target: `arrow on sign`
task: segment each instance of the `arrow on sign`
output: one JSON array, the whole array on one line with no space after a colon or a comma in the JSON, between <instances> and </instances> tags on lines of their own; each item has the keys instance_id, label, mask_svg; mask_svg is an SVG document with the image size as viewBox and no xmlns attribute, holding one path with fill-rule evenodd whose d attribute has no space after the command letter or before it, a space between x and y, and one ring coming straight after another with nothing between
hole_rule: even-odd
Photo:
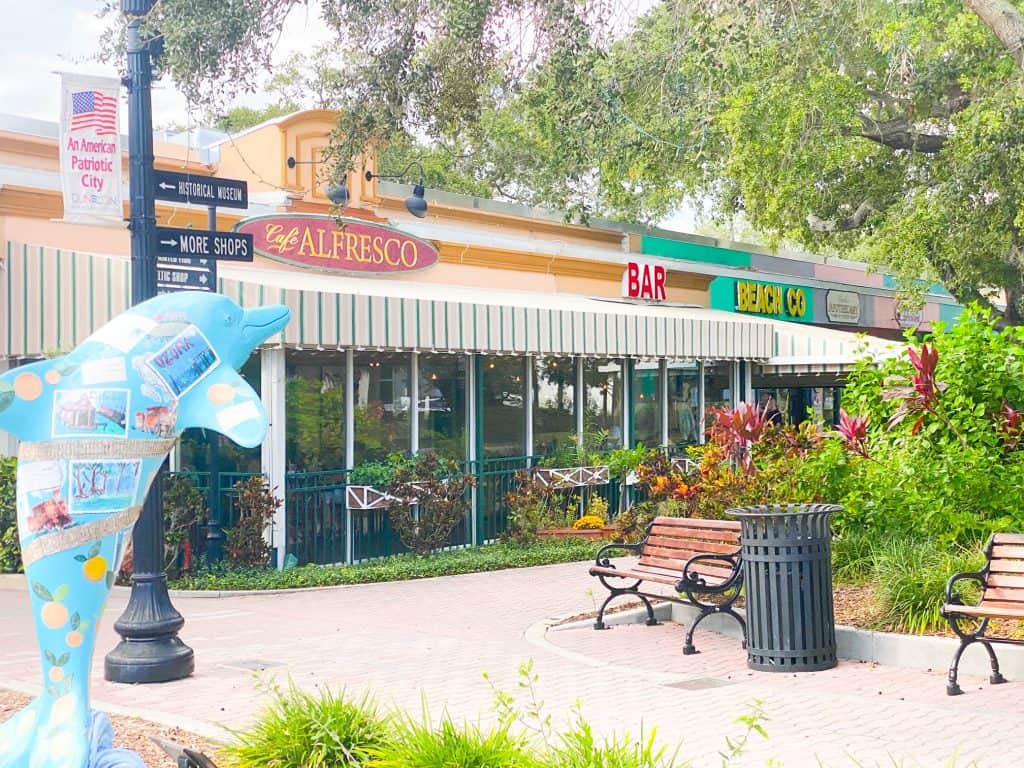
<instances>
[{"instance_id":1,"label":"arrow on sign","mask_svg":"<svg viewBox=\"0 0 1024 768\"><path fill-rule=\"evenodd\" d=\"M167 190L172 190L176 189L176 186L172 184L166 184L162 182L158 185L160 189Z\"/></svg>"},{"instance_id":2,"label":"arrow on sign","mask_svg":"<svg viewBox=\"0 0 1024 768\"><path fill-rule=\"evenodd\" d=\"M179 244L177 240L172 239L170 240L161 240L158 242L162 245L166 245L171 247L175 247Z\"/></svg>"}]
</instances>

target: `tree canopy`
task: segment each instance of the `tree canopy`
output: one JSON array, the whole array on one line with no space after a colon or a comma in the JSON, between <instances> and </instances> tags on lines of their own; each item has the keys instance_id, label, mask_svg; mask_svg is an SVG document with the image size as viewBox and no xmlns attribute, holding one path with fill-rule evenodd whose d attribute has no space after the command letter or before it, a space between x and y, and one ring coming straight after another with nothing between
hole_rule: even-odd
<instances>
[{"instance_id":1,"label":"tree canopy","mask_svg":"<svg viewBox=\"0 0 1024 768\"><path fill-rule=\"evenodd\" d=\"M959 300L1006 301L1005 319L1018 323L1024 315L1024 252L1022 195L1024 18L1014 0L760 0L466 0L320 0L320 11L338 40L324 56L331 73L326 94L342 114L331 147L342 168L371 141L416 152L425 140L463 171L468 189L562 209L568 214L599 214L655 222L690 198L719 221L740 216L773 242L864 257L908 278L939 278ZM296 0L161 0L148 24L165 37L164 69L196 104L211 104L253 84L269 62L270 43Z\"/></svg>"}]
</instances>

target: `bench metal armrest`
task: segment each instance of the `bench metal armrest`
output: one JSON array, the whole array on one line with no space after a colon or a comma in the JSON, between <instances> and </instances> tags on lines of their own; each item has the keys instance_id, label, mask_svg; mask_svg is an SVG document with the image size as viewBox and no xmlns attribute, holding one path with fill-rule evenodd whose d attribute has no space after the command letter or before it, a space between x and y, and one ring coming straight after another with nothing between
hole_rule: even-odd
<instances>
[{"instance_id":1,"label":"bench metal armrest","mask_svg":"<svg viewBox=\"0 0 1024 768\"><path fill-rule=\"evenodd\" d=\"M709 595L723 593L736 586L742 578L741 558L739 552L732 555L718 554L701 554L693 556L684 564L682 577L676 584L677 592L685 592L691 600L695 599L692 592ZM732 569L732 573L728 579L721 584L712 586L707 584L698 574L689 570L692 564L704 561L715 561L727 563Z\"/></svg>"},{"instance_id":2,"label":"bench metal armrest","mask_svg":"<svg viewBox=\"0 0 1024 768\"><path fill-rule=\"evenodd\" d=\"M610 563L608 558L604 553L608 551L625 550L639 552L643 545L643 541L634 543L616 542L606 544L600 547L595 558L595 564L599 566L609 567Z\"/></svg>"},{"instance_id":3,"label":"bench metal armrest","mask_svg":"<svg viewBox=\"0 0 1024 768\"><path fill-rule=\"evenodd\" d=\"M946 585L945 600L946 604L959 605L964 604L959 594L953 591L955 583L962 580L975 580L984 588L987 575L987 571L982 571L976 572L964 572L955 574L949 578Z\"/></svg>"}]
</instances>

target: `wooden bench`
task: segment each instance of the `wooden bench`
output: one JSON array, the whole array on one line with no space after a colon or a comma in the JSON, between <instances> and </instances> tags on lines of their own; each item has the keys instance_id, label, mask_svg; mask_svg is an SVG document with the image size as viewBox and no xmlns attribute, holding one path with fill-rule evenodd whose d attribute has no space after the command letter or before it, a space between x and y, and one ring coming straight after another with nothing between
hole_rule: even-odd
<instances>
[{"instance_id":1,"label":"wooden bench","mask_svg":"<svg viewBox=\"0 0 1024 768\"><path fill-rule=\"evenodd\" d=\"M620 542L606 545L598 550L595 564L589 569L611 593L599 609L594 629L606 629L603 617L609 602L621 596L638 597L646 605L649 626L657 624L649 597L696 606L701 614L690 624L682 653L689 655L697 652L693 644L693 632L703 619L714 613L725 613L737 619L746 637L745 620L732 608L742 586L742 570L739 551L740 525L738 521L709 520L690 518L656 517L647 528L644 537L634 544ZM621 551L638 553L638 561L627 568L618 568L610 562L609 552ZM646 584L666 585L675 589L676 595L644 590ZM723 598L718 602L706 602L700 599L713 596Z\"/></svg>"},{"instance_id":2,"label":"wooden bench","mask_svg":"<svg viewBox=\"0 0 1024 768\"><path fill-rule=\"evenodd\" d=\"M954 574L947 582L945 602L941 611L960 640L960 645L955 654L948 674L947 695L958 695L962 693L957 681L959 662L966 648L975 643L983 644L989 656L991 668L990 684L1005 683L992 643L1024 645L1024 640L984 636L990 619L1024 620L1024 534L998 533L991 538L986 547L986 564L980 572ZM982 588L981 598L977 605L965 605L953 586L961 580L972 580L978 582ZM978 622L972 632L961 626L959 622Z\"/></svg>"}]
</instances>

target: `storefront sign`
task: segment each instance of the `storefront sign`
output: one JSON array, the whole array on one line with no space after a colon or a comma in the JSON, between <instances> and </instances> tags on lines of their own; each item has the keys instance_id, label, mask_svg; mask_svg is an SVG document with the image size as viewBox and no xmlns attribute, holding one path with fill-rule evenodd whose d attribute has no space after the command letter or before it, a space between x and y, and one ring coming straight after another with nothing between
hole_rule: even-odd
<instances>
[{"instance_id":1,"label":"storefront sign","mask_svg":"<svg viewBox=\"0 0 1024 768\"><path fill-rule=\"evenodd\" d=\"M393 274L419 270L434 265L440 258L435 246L396 230L357 219L346 219L314 214L260 216L244 220L235 227L236 231L252 235L254 247L257 254L276 260L323 270L367 274Z\"/></svg>"},{"instance_id":2,"label":"storefront sign","mask_svg":"<svg viewBox=\"0 0 1024 768\"><path fill-rule=\"evenodd\" d=\"M711 308L801 322L813 322L813 312L812 289L806 287L719 277L713 280L710 289Z\"/></svg>"},{"instance_id":3,"label":"storefront sign","mask_svg":"<svg viewBox=\"0 0 1024 768\"><path fill-rule=\"evenodd\" d=\"M630 298L657 301L664 301L666 297L665 285L666 279L666 269L662 266L630 261L622 277L622 296Z\"/></svg>"},{"instance_id":4,"label":"storefront sign","mask_svg":"<svg viewBox=\"0 0 1024 768\"><path fill-rule=\"evenodd\" d=\"M852 325L860 324L860 299L857 293L845 291L829 290L826 295L826 311L829 322Z\"/></svg>"},{"instance_id":5,"label":"storefront sign","mask_svg":"<svg viewBox=\"0 0 1024 768\"><path fill-rule=\"evenodd\" d=\"M86 76L63 73L62 78L62 93L59 146L64 218L71 221L102 217L123 218L121 190L122 164L118 116L120 81L113 78Z\"/></svg>"}]
</instances>

